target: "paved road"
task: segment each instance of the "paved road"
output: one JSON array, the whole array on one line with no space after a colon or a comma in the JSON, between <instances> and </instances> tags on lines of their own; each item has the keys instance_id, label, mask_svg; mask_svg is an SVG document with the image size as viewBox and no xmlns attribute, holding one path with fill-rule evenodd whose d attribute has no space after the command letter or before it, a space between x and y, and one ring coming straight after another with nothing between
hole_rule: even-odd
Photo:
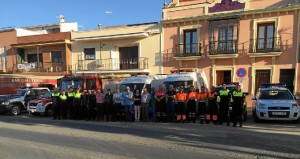
<instances>
[{"instance_id":1,"label":"paved road","mask_svg":"<svg viewBox=\"0 0 300 159\"><path fill-rule=\"evenodd\" d=\"M74 121L67 120L54 121L49 118L21 116L16 117L8 116L0 116L0 159L23 158L27 159L38 158L60 159L73 158L75 159L84 158L165 158L179 159L186 158L210 158L214 159L227 158L300 158L300 124L294 124L282 122L253 123L250 119L243 128L236 128L224 126L192 124L150 123L98 122Z\"/></svg>"}]
</instances>

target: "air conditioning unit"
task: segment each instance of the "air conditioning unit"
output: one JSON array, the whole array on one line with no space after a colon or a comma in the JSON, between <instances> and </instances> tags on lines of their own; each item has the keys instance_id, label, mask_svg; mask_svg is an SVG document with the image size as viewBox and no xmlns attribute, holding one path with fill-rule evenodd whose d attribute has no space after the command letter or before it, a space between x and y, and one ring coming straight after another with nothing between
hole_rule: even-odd
<instances>
[{"instance_id":1,"label":"air conditioning unit","mask_svg":"<svg viewBox=\"0 0 300 159\"><path fill-rule=\"evenodd\" d=\"M62 67L60 66L56 66L56 72L61 72L62 71Z\"/></svg>"}]
</instances>

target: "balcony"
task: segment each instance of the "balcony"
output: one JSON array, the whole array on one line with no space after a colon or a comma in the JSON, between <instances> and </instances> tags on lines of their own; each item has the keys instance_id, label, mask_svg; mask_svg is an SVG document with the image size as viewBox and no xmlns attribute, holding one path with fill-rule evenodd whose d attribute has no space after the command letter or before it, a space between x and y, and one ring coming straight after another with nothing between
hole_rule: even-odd
<instances>
[{"instance_id":1,"label":"balcony","mask_svg":"<svg viewBox=\"0 0 300 159\"><path fill-rule=\"evenodd\" d=\"M218 59L233 58L237 58L238 54L238 41L236 40L226 40L222 41L210 41L209 44L209 53L208 57L211 59Z\"/></svg>"},{"instance_id":2,"label":"balcony","mask_svg":"<svg viewBox=\"0 0 300 159\"><path fill-rule=\"evenodd\" d=\"M32 63L21 63L14 65L14 73L26 74L39 75L49 75L47 74L54 75L63 75L65 74L67 70L65 64L61 62L40 62L38 66L36 61Z\"/></svg>"},{"instance_id":3,"label":"balcony","mask_svg":"<svg viewBox=\"0 0 300 159\"><path fill-rule=\"evenodd\" d=\"M175 51L175 57L173 57L177 60L196 60L201 58L201 44L199 43L192 43L190 44L180 44L176 45L175 49L176 53Z\"/></svg>"},{"instance_id":4,"label":"balcony","mask_svg":"<svg viewBox=\"0 0 300 159\"><path fill-rule=\"evenodd\" d=\"M98 60L79 60L75 67L75 70L78 71L90 71L105 70L109 71L120 70L143 70L148 69L148 58L142 57L140 58L127 58L121 59L117 58L113 58Z\"/></svg>"},{"instance_id":5,"label":"balcony","mask_svg":"<svg viewBox=\"0 0 300 159\"><path fill-rule=\"evenodd\" d=\"M282 53L282 49L281 38L275 37L271 37L273 38L266 38L250 39L249 54L250 57L271 57L280 56Z\"/></svg>"}]
</instances>

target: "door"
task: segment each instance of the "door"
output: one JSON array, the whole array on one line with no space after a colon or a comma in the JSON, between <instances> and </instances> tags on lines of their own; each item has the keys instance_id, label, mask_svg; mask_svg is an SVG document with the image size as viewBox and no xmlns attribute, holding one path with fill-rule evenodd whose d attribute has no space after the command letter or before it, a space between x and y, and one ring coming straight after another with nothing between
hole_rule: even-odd
<instances>
[{"instance_id":1,"label":"door","mask_svg":"<svg viewBox=\"0 0 300 159\"><path fill-rule=\"evenodd\" d=\"M135 47L120 47L119 50L119 54L120 68L121 70L128 69L137 69L139 68L138 65L139 60L138 55L138 46L133 46Z\"/></svg>"},{"instance_id":2,"label":"door","mask_svg":"<svg viewBox=\"0 0 300 159\"><path fill-rule=\"evenodd\" d=\"M270 78L270 70L256 70L255 83L255 93L256 93L261 84L266 83L271 83Z\"/></svg>"},{"instance_id":3,"label":"door","mask_svg":"<svg viewBox=\"0 0 300 159\"><path fill-rule=\"evenodd\" d=\"M226 71L222 70L220 71L216 71L216 83L217 85L226 83L227 84L231 83L231 71Z\"/></svg>"},{"instance_id":4,"label":"door","mask_svg":"<svg viewBox=\"0 0 300 159\"><path fill-rule=\"evenodd\" d=\"M295 73L295 69L281 69L280 72L280 80L279 78L280 83L282 83L286 84L287 88L292 92L294 91L294 83Z\"/></svg>"}]
</instances>

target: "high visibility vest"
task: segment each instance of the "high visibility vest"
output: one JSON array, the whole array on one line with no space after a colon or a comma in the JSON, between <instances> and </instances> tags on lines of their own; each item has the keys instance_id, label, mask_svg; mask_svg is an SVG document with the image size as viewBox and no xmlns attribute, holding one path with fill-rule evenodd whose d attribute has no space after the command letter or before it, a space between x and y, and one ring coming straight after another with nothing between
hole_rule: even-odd
<instances>
[{"instance_id":1,"label":"high visibility vest","mask_svg":"<svg viewBox=\"0 0 300 159\"><path fill-rule=\"evenodd\" d=\"M182 102L186 101L187 97L187 94L185 93L177 93L176 96L177 101Z\"/></svg>"},{"instance_id":2,"label":"high visibility vest","mask_svg":"<svg viewBox=\"0 0 300 159\"><path fill-rule=\"evenodd\" d=\"M65 95L60 95L60 99L64 101L67 100L67 96Z\"/></svg>"},{"instance_id":3,"label":"high visibility vest","mask_svg":"<svg viewBox=\"0 0 300 159\"><path fill-rule=\"evenodd\" d=\"M228 96L230 91L229 89L224 89L226 90L221 89L219 92L220 96Z\"/></svg>"},{"instance_id":4,"label":"high visibility vest","mask_svg":"<svg viewBox=\"0 0 300 159\"><path fill-rule=\"evenodd\" d=\"M232 95L234 96L232 97L243 97L244 93L241 91L234 91Z\"/></svg>"},{"instance_id":5,"label":"high visibility vest","mask_svg":"<svg viewBox=\"0 0 300 159\"><path fill-rule=\"evenodd\" d=\"M66 95L69 97L74 97L74 92L70 92Z\"/></svg>"},{"instance_id":6,"label":"high visibility vest","mask_svg":"<svg viewBox=\"0 0 300 159\"><path fill-rule=\"evenodd\" d=\"M58 92L55 93L54 91L51 95L52 97L56 97L60 96L60 93Z\"/></svg>"},{"instance_id":7,"label":"high visibility vest","mask_svg":"<svg viewBox=\"0 0 300 159\"><path fill-rule=\"evenodd\" d=\"M190 92L188 95L189 100L191 98L192 98L196 99L197 97L197 93L195 92Z\"/></svg>"},{"instance_id":8,"label":"high visibility vest","mask_svg":"<svg viewBox=\"0 0 300 159\"><path fill-rule=\"evenodd\" d=\"M74 96L75 99L80 99L81 97L81 93L75 93Z\"/></svg>"}]
</instances>

